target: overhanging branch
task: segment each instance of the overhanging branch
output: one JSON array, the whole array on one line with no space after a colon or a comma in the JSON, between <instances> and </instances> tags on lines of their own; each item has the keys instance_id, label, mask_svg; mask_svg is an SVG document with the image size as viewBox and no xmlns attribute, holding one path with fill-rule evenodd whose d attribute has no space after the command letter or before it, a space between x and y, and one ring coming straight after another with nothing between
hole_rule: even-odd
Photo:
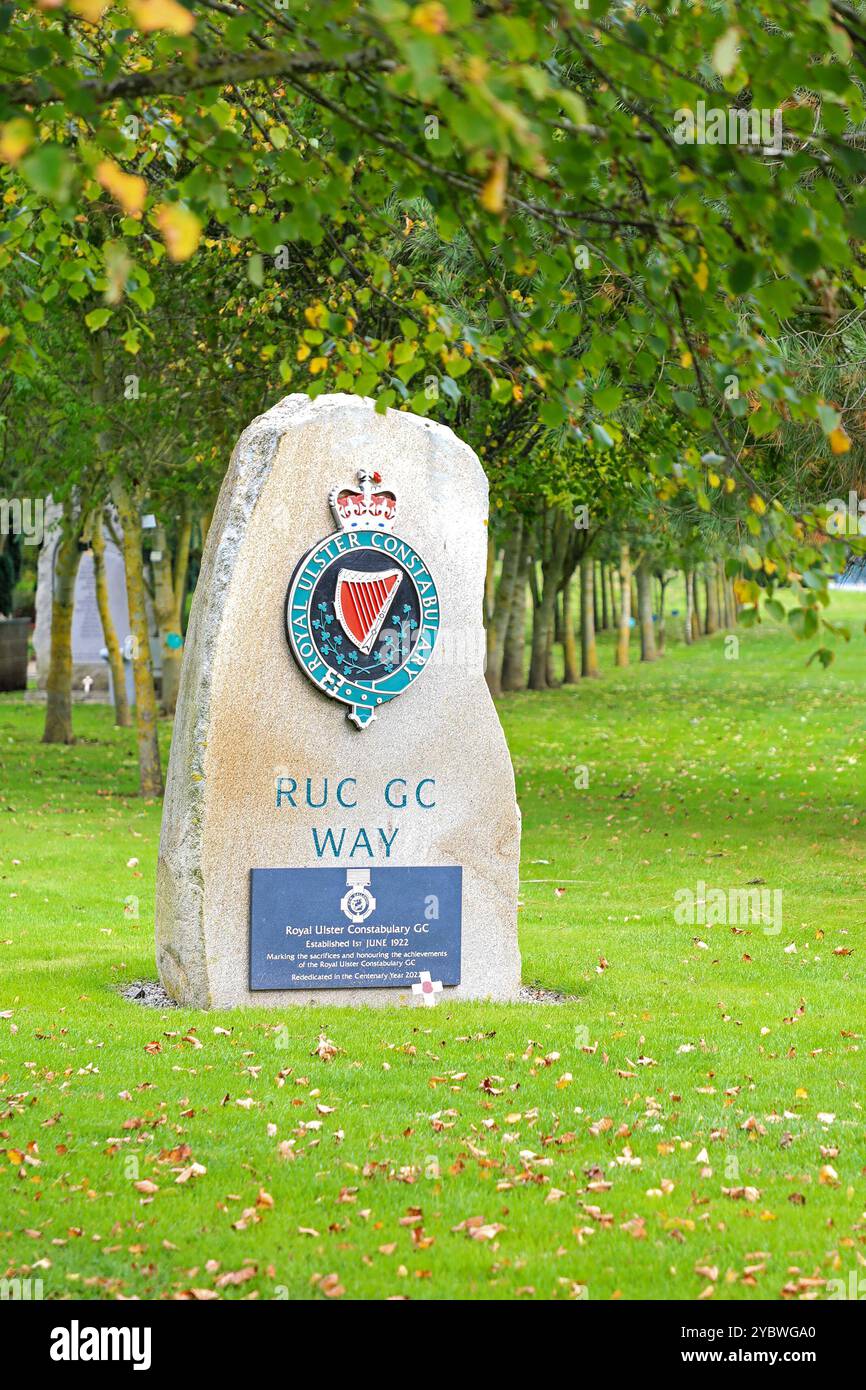
<instances>
[{"instance_id":1,"label":"overhanging branch","mask_svg":"<svg viewBox=\"0 0 866 1390\"><path fill-rule=\"evenodd\" d=\"M174 96L213 85L236 85L265 78L275 78L333 72L392 71L396 64L373 49L363 49L333 58L317 52L266 51L249 54L232 54L222 53L204 56L188 64L175 64L151 71L128 73L109 81L84 80L72 91L65 91L48 80L3 84L0 88L0 108L40 107L57 101L66 102L76 94L83 96L91 108L108 105L117 100L136 100L147 97Z\"/></svg>"}]
</instances>

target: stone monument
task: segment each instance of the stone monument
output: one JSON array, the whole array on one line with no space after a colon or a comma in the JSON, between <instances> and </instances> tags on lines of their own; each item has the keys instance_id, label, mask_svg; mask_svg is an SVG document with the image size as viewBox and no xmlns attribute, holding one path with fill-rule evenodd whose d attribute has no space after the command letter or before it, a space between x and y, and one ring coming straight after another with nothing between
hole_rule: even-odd
<instances>
[{"instance_id":1,"label":"stone monument","mask_svg":"<svg viewBox=\"0 0 866 1390\"><path fill-rule=\"evenodd\" d=\"M171 997L189 1006L397 1003L421 997L516 999L520 973L517 933L519 819L509 754L483 675L482 599L487 545L487 482L476 456L448 428L404 412L377 413L371 401L345 395L292 395L251 423L234 450L207 540L187 636L164 808L157 884L156 939L159 974Z\"/></svg>"}]
</instances>

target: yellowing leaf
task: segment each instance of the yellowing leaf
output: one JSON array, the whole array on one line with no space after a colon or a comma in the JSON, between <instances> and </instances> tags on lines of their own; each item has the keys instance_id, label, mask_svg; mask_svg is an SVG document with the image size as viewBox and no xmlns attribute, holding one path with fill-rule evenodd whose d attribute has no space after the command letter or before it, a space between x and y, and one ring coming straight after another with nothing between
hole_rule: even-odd
<instances>
[{"instance_id":1,"label":"yellowing leaf","mask_svg":"<svg viewBox=\"0 0 866 1390\"><path fill-rule=\"evenodd\" d=\"M708 267L706 261L702 261L695 272L693 272L693 277L698 288L702 292L706 291L709 281L709 276Z\"/></svg>"},{"instance_id":2,"label":"yellowing leaf","mask_svg":"<svg viewBox=\"0 0 866 1390\"><path fill-rule=\"evenodd\" d=\"M34 131L31 122L23 117L14 119L0 126L0 159L6 162L15 164L29 148L34 138Z\"/></svg>"},{"instance_id":3,"label":"yellowing leaf","mask_svg":"<svg viewBox=\"0 0 866 1390\"><path fill-rule=\"evenodd\" d=\"M424 2L416 6L411 12L411 23L425 34L436 35L444 32L448 29L449 18L446 8L439 0L424 0Z\"/></svg>"},{"instance_id":4,"label":"yellowing leaf","mask_svg":"<svg viewBox=\"0 0 866 1390\"><path fill-rule=\"evenodd\" d=\"M758 515L764 515L767 509L766 504L761 496L757 494L753 494L749 499L749 507Z\"/></svg>"},{"instance_id":5,"label":"yellowing leaf","mask_svg":"<svg viewBox=\"0 0 866 1390\"><path fill-rule=\"evenodd\" d=\"M323 356L319 356L312 359L309 365L309 369L312 374L316 374L326 369L328 364L327 358Z\"/></svg>"},{"instance_id":6,"label":"yellowing leaf","mask_svg":"<svg viewBox=\"0 0 866 1390\"><path fill-rule=\"evenodd\" d=\"M177 262L188 260L194 253L201 237L202 225L198 217L182 204L161 204L156 211L156 220L170 259Z\"/></svg>"},{"instance_id":7,"label":"yellowing leaf","mask_svg":"<svg viewBox=\"0 0 866 1390\"><path fill-rule=\"evenodd\" d=\"M96 25L110 5L111 0L69 0L70 8L76 13L80 15L89 23Z\"/></svg>"},{"instance_id":8,"label":"yellowing leaf","mask_svg":"<svg viewBox=\"0 0 866 1390\"><path fill-rule=\"evenodd\" d=\"M735 27L730 27L715 43L712 54L712 66L721 77L729 77L736 68L739 38L739 30Z\"/></svg>"},{"instance_id":9,"label":"yellowing leaf","mask_svg":"<svg viewBox=\"0 0 866 1390\"><path fill-rule=\"evenodd\" d=\"M838 454L848 452L851 447L851 441L845 430L840 425L832 430L828 437L830 442L831 447L833 454Z\"/></svg>"},{"instance_id":10,"label":"yellowing leaf","mask_svg":"<svg viewBox=\"0 0 866 1390\"><path fill-rule=\"evenodd\" d=\"M480 197L481 204L489 213L501 213L505 204L508 164L507 159L503 156L499 156L496 160L492 169L482 189Z\"/></svg>"},{"instance_id":11,"label":"yellowing leaf","mask_svg":"<svg viewBox=\"0 0 866 1390\"><path fill-rule=\"evenodd\" d=\"M136 25L143 32L152 32L158 30L166 30L174 34L183 35L190 33L196 23L195 16L175 0L128 0L128 7Z\"/></svg>"},{"instance_id":12,"label":"yellowing leaf","mask_svg":"<svg viewBox=\"0 0 866 1390\"><path fill-rule=\"evenodd\" d=\"M114 198L128 215L139 213L143 208L147 193L147 183L142 177L125 173L117 164L107 158L98 164L95 172L97 180Z\"/></svg>"}]
</instances>

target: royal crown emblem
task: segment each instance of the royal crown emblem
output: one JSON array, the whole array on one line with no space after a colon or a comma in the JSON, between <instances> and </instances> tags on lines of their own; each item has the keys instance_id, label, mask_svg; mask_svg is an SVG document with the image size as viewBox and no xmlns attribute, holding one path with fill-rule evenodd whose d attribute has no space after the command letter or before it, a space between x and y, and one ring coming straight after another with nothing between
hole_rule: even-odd
<instances>
[{"instance_id":1,"label":"royal crown emblem","mask_svg":"<svg viewBox=\"0 0 866 1390\"><path fill-rule=\"evenodd\" d=\"M437 638L440 619L438 592L430 571L413 546L394 533L398 499L377 473L362 469L357 473L358 488L332 488L328 499L339 529L313 546L297 564L287 591L286 628L290 649L302 670L325 694L348 705L348 716L360 730L369 726L380 707L408 688L427 666Z\"/></svg>"}]
</instances>

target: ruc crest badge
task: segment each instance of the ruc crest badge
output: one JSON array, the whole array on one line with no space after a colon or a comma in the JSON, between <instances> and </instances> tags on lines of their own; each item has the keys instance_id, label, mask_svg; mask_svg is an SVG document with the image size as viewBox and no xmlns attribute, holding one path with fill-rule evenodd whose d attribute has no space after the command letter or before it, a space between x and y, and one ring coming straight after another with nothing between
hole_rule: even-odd
<instances>
[{"instance_id":1,"label":"ruc crest badge","mask_svg":"<svg viewBox=\"0 0 866 1390\"><path fill-rule=\"evenodd\" d=\"M349 706L348 716L360 730L375 720L378 709L408 688L427 666L438 635L440 613L437 589L428 567L411 545L393 532L397 508L396 494L387 489L379 490L380 474L363 469L357 473L359 488L332 489L328 498L339 529L313 546L298 563L289 585L286 602L286 632L293 655L307 677L325 693Z\"/></svg>"}]
</instances>

